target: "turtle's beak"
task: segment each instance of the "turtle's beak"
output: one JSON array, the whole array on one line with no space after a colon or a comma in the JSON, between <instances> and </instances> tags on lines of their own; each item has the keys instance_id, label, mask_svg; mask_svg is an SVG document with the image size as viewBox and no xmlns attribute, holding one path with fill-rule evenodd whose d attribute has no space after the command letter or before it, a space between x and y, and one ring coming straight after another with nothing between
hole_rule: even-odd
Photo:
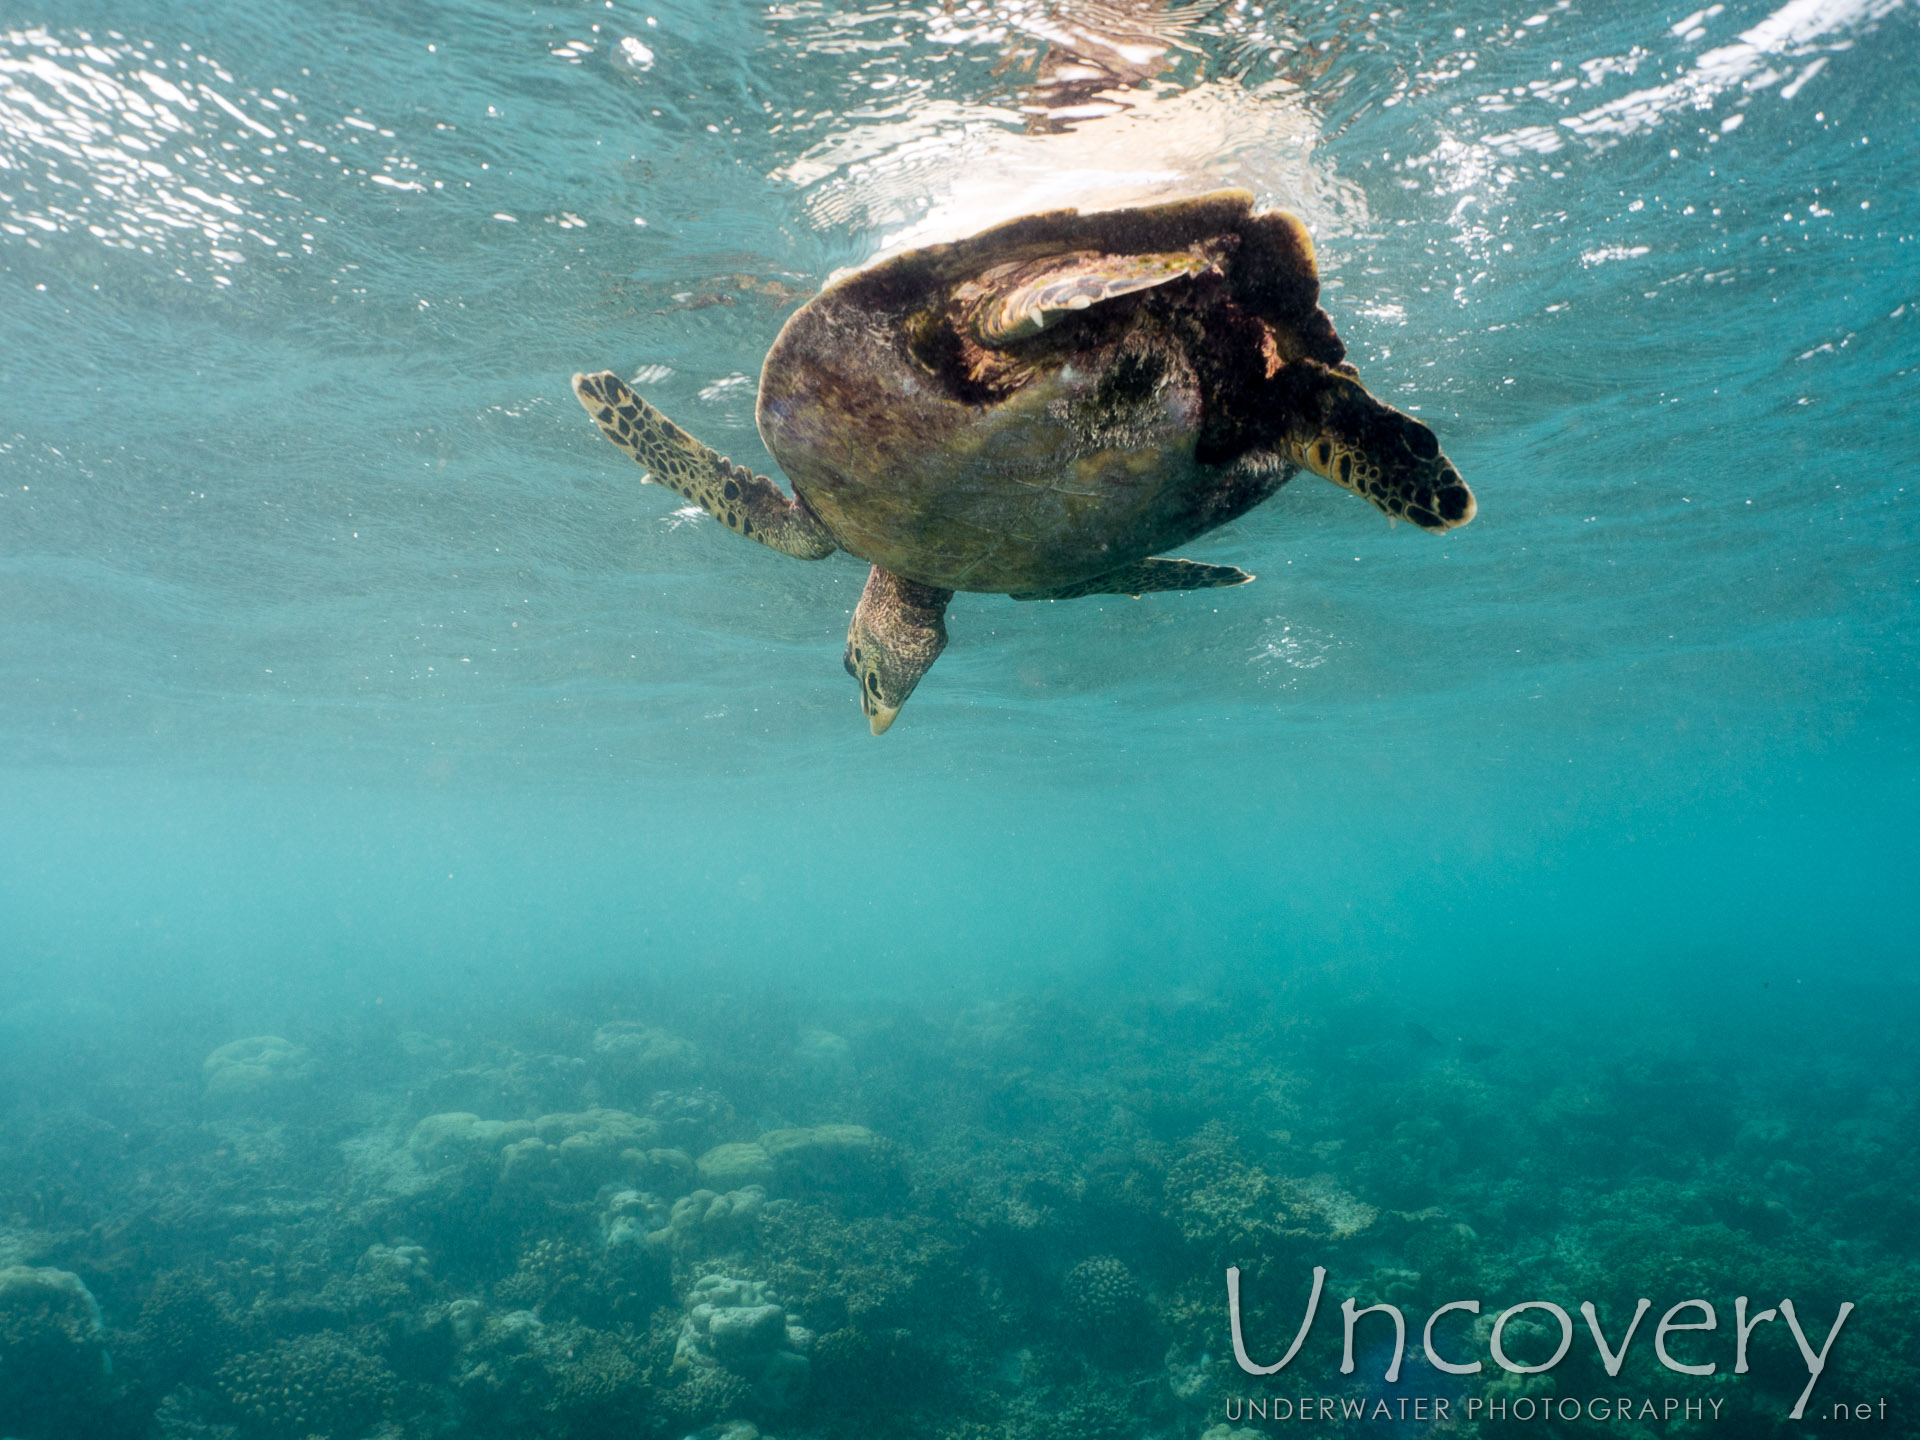
<instances>
[{"instance_id":1,"label":"turtle's beak","mask_svg":"<svg viewBox=\"0 0 1920 1440\"><path fill-rule=\"evenodd\" d=\"M899 707L889 707L876 703L869 717L871 732L875 737L885 733L899 713Z\"/></svg>"}]
</instances>

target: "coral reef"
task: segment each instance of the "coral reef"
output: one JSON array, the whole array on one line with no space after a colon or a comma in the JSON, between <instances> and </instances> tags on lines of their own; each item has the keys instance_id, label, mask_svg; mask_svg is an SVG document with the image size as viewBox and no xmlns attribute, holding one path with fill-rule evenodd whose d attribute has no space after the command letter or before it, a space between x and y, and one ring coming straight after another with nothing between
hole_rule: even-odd
<instances>
[{"instance_id":1,"label":"coral reef","mask_svg":"<svg viewBox=\"0 0 1920 1440\"><path fill-rule=\"evenodd\" d=\"M1721 1297L1793 1294L1807 1316L1858 1303L1819 1393L1908 1395L1919 1387L1920 1086L1897 1059L1753 1069L1739 1049L1675 1048L1655 1032L1582 1047L1566 1034L1478 1043L1469 1023L1414 1023L1384 1007L1184 996L1015 997L956 1014L826 1007L817 1021L774 1001L573 1006L455 1029L441 1015L300 1031L306 1048L264 1036L214 1047L217 1031L140 1057L101 1050L97 1076L58 1068L0 1101L0 1371L0 1435L27 1440L768 1440L1247 1440L1222 1403L1259 1389L1234 1366L1224 1329L1223 1269L1240 1268L1245 1332L1265 1356L1296 1328L1313 1265L1330 1271L1319 1325L1296 1363L1323 1395L1380 1396L1386 1322L1365 1320L1357 1371L1341 1374L1338 1296L1402 1306L1411 1324L1445 1300L1478 1295L1487 1308L1447 1332L1460 1354L1484 1353L1499 1306L1537 1297L1595 1300L1612 1328L1648 1294ZM1779 1326L1756 1332L1752 1373L1712 1380L1728 1437L1776 1435L1806 1372ZM1589 1348L1579 1346L1550 1377L1485 1374L1443 1392L1534 1399L1609 1386ZM1514 1351L1548 1353L1559 1330L1535 1313L1504 1332ZM1660 1392L1646 1328L1620 1384ZM1553 1416L1531 1423L1541 1440L1575 1440L1587 1431Z\"/></svg>"}]
</instances>

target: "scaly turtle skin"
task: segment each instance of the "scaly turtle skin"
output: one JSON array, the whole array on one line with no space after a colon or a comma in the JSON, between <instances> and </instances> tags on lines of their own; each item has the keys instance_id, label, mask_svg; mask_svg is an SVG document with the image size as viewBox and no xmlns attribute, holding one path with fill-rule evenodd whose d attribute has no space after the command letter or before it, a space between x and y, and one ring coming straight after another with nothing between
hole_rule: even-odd
<instances>
[{"instance_id":1,"label":"scaly turtle skin","mask_svg":"<svg viewBox=\"0 0 1920 1440\"><path fill-rule=\"evenodd\" d=\"M944 611L956 590L1056 599L1238 584L1254 578L1238 569L1155 557L1247 512L1305 467L1426 530L1443 531L1473 519L1475 499L1427 427L1367 393L1319 301L1312 245L1300 221L1282 212L1255 213L1247 192L1226 191L1175 203L1085 214L1070 210L1027 216L961 241L907 252L837 281L788 319L763 365L756 418L763 441L794 485L793 498L691 438L610 373L574 376L574 391L605 434L665 484L738 532L798 558L819 559L842 548L874 566L849 632L846 658L874 734L882 733L946 643Z\"/></svg>"}]
</instances>

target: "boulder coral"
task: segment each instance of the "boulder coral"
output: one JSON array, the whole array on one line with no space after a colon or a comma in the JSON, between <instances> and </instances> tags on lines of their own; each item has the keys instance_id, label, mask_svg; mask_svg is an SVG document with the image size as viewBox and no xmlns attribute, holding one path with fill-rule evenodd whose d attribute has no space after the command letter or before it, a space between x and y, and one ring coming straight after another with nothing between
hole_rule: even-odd
<instances>
[{"instance_id":1,"label":"boulder coral","mask_svg":"<svg viewBox=\"0 0 1920 1440\"><path fill-rule=\"evenodd\" d=\"M55 1331L73 1341L86 1341L99 1334L102 1323L100 1308L87 1286L76 1274L52 1267L15 1266L0 1268L0 1323L5 1323L7 1339L14 1342L24 1326Z\"/></svg>"},{"instance_id":2,"label":"boulder coral","mask_svg":"<svg viewBox=\"0 0 1920 1440\"><path fill-rule=\"evenodd\" d=\"M637 1189L625 1189L614 1192L608 1198L600 1214L600 1230L603 1246L610 1252L647 1245L652 1235L667 1225L671 1215L670 1204L653 1193Z\"/></svg>"},{"instance_id":3,"label":"boulder coral","mask_svg":"<svg viewBox=\"0 0 1920 1440\"><path fill-rule=\"evenodd\" d=\"M635 1162L635 1178L642 1187L670 1197L682 1195L695 1188L697 1173L695 1162L684 1150L674 1147L655 1147L646 1151L644 1157Z\"/></svg>"},{"instance_id":4,"label":"boulder coral","mask_svg":"<svg viewBox=\"0 0 1920 1440\"><path fill-rule=\"evenodd\" d=\"M795 1057L804 1064L817 1069L837 1073L851 1066L851 1052L847 1041L836 1033L816 1027L802 1029L795 1047Z\"/></svg>"},{"instance_id":5,"label":"boulder coral","mask_svg":"<svg viewBox=\"0 0 1920 1440\"><path fill-rule=\"evenodd\" d=\"M416 1124L408 1144L412 1154L428 1171L470 1166L492 1171L497 1183L513 1191L539 1187L585 1195L608 1183L633 1183L677 1196L691 1186L695 1165L683 1151L658 1145L659 1127L653 1120L616 1109L596 1108L581 1112L548 1114L531 1121L484 1120L468 1111L429 1115Z\"/></svg>"},{"instance_id":6,"label":"boulder coral","mask_svg":"<svg viewBox=\"0 0 1920 1440\"><path fill-rule=\"evenodd\" d=\"M409 1141L409 1150L423 1166L432 1169L469 1163L476 1159L495 1159L506 1146L533 1134L532 1123L524 1121L487 1121L470 1112L447 1112L427 1116L416 1124Z\"/></svg>"},{"instance_id":7,"label":"boulder coral","mask_svg":"<svg viewBox=\"0 0 1920 1440\"><path fill-rule=\"evenodd\" d=\"M313 1076L316 1067L307 1050L277 1035L260 1035L232 1041L213 1050L202 1063L205 1094L211 1099L238 1101L257 1098L296 1087Z\"/></svg>"},{"instance_id":8,"label":"boulder coral","mask_svg":"<svg viewBox=\"0 0 1920 1440\"><path fill-rule=\"evenodd\" d=\"M697 1167L701 1182L717 1192L729 1191L752 1185L766 1186L773 1179L774 1167L770 1155L760 1143L737 1142L717 1146L699 1156Z\"/></svg>"},{"instance_id":9,"label":"boulder coral","mask_svg":"<svg viewBox=\"0 0 1920 1440\"><path fill-rule=\"evenodd\" d=\"M1157 1329L1141 1288L1130 1268L1115 1256L1107 1255L1085 1259L1068 1270L1061 1283L1064 1329L1090 1354L1105 1361L1142 1360L1158 1349Z\"/></svg>"},{"instance_id":10,"label":"boulder coral","mask_svg":"<svg viewBox=\"0 0 1920 1440\"><path fill-rule=\"evenodd\" d=\"M77 1424L89 1404L101 1398L111 1368L102 1333L101 1311L89 1289L77 1275L55 1268L12 1266L0 1268L0 1433L55 1434L65 1425Z\"/></svg>"},{"instance_id":11,"label":"boulder coral","mask_svg":"<svg viewBox=\"0 0 1920 1440\"><path fill-rule=\"evenodd\" d=\"M889 1146L866 1127L853 1124L825 1124L811 1127L782 1129L764 1133L758 1141L771 1166L774 1189L782 1193L799 1193L812 1190L843 1191L862 1189L878 1181L890 1158Z\"/></svg>"},{"instance_id":12,"label":"boulder coral","mask_svg":"<svg viewBox=\"0 0 1920 1440\"><path fill-rule=\"evenodd\" d=\"M1144 1302L1140 1288L1129 1268L1113 1256L1098 1256L1081 1261L1067 1272L1061 1285L1067 1313L1076 1328L1086 1333L1104 1334L1138 1322Z\"/></svg>"},{"instance_id":13,"label":"boulder coral","mask_svg":"<svg viewBox=\"0 0 1920 1440\"><path fill-rule=\"evenodd\" d=\"M722 1367L750 1382L758 1399L777 1408L793 1403L805 1389L811 1365L806 1355L815 1337L788 1314L765 1283L714 1273L697 1280L687 1296L685 1317L675 1350L674 1368L697 1371Z\"/></svg>"},{"instance_id":14,"label":"boulder coral","mask_svg":"<svg viewBox=\"0 0 1920 1440\"><path fill-rule=\"evenodd\" d=\"M596 1063L609 1075L621 1078L663 1080L687 1074L701 1067L700 1051L689 1041L663 1029L634 1022L609 1022L596 1031L592 1044Z\"/></svg>"},{"instance_id":15,"label":"boulder coral","mask_svg":"<svg viewBox=\"0 0 1920 1440\"><path fill-rule=\"evenodd\" d=\"M659 1132L654 1122L621 1110L597 1108L583 1112L545 1115L533 1123L532 1134L506 1145L501 1152L501 1180L511 1186L549 1182L590 1189L646 1164L646 1152L656 1144Z\"/></svg>"},{"instance_id":16,"label":"boulder coral","mask_svg":"<svg viewBox=\"0 0 1920 1440\"><path fill-rule=\"evenodd\" d=\"M751 1237L753 1222L766 1204L766 1192L761 1186L751 1185L724 1194L700 1188L674 1202L665 1224L647 1235L648 1244L675 1252L695 1253Z\"/></svg>"},{"instance_id":17,"label":"boulder coral","mask_svg":"<svg viewBox=\"0 0 1920 1440\"><path fill-rule=\"evenodd\" d=\"M703 1149L703 1142L730 1131L735 1119L735 1111L725 1096L702 1085L684 1089L662 1089L653 1094L648 1109L649 1116L659 1123L666 1143Z\"/></svg>"}]
</instances>

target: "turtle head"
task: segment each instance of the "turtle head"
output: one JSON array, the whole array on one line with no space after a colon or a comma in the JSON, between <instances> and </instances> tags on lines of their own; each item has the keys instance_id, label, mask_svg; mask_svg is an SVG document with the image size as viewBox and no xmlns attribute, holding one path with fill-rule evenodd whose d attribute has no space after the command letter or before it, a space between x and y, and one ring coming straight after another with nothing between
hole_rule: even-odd
<instances>
[{"instance_id":1,"label":"turtle head","mask_svg":"<svg viewBox=\"0 0 1920 1440\"><path fill-rule=\"evenodd\" d=\"M1280 449L1292 461L1366 498L1391 518L1406 519L1426 530L1440 533L1469 523L1476 513L1475 498L1427 425L1373 397L1358 380L1338 369L1304 358L1283 366L1276 378L1287 410Z\"/></svg>"},{"instance_id":2,"label":"turtle head","mask_svg":"<svg viewBox=\"0 0 1920 1440\"><path fill-rule=\"evenodd\" d=\"M920 676L912 673L901 680L894 666L884 663L884 654L871 636L858 635L856 626L855 633L850 633L843 656L843 666L858 684L863 712L868 719L871 733L877 736L888 730Z\"/></svg>"},{"instance_id":3,"label":"turtle head","mask_svg":"<svg viewBox=\"0 0 1920 1440\"><path fill-rule=\"evenodd\" d=\"M843 663L858 684L863 711L875 736L885 732L915 687L948 643L943 614L954 592L908 580L874 566L850 626Z\"/></svg>"}]
</instances>

